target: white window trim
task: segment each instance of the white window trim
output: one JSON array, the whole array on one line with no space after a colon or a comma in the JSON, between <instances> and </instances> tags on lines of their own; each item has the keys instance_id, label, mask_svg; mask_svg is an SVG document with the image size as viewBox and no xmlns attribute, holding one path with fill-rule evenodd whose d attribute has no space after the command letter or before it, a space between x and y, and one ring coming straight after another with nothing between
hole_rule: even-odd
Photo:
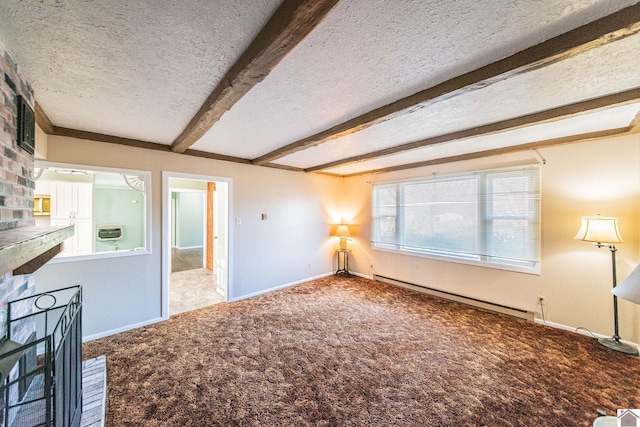
<instances>
[{"instance_id":1,"label":"white window trim","mask_svg":"<svg viewBox=\"0 0 640 427\"><path fill-rule=\"evenodd\" d=\"M376 251L392 253L429 259L455 263L508 271L533 275L541 275L541 262L537 262L533 267L520 266L511 264L506 264L483 260L467 258L443 255L439 255L435 253L431 253L412 251L405 249L398 249L391 247L392 245L371 243L372 250Z\"/></svg>"},{"instance_id":2,"label":"white window trim","mask_svg":"<svg viewBox=\"0 0 640 427\"><path fill-rule=\"evenodd\" d=\"M102 252L96 252L91 254L66 256L62 257L54 257L47 264L53 264L82 261L145 255L152 254L152 222L151 187L152 175L151 171L104 167L97 166L52 162L48 161L36 160L38 167L51 167L90 170L99 172L114 173L129 175L141 175L145 177L145 190L144 195L145 199L145 248L136 250L125 250Z\"/></svg>"},{"instance_id":3,"label":"white window trim","mask_svg":"<svg viewBox=\"0 0 640 427\"><path fill-rule=\"evenodd\" d=\"M523 262L521 266L512 260L508 263L502 263L491 260L498 257L490 257L470 254L450 255L443 251L414 250L401 244L383 243L371 242L371 248L376 251L385 252L456 263L521 273L533 275L541 275L541 260L533 263ZM494 171L502 169L506 170L518 167L498 167L494 169L479 170L447 175L452 178L459 177L463 177L477 172ZM398 180L374 183L376 185L390 185L414 181L419 181L428 177L403 180ZM402 237L402 230L403 224L402 217L403 213L401 210L397 215L396 219L398 232ZM403 197L403 193L399 193L398 197ZM372 202L373 200L373 187L372 185ZM517 166L529 166L530 164Z\"/></svg>"}]
</instances>

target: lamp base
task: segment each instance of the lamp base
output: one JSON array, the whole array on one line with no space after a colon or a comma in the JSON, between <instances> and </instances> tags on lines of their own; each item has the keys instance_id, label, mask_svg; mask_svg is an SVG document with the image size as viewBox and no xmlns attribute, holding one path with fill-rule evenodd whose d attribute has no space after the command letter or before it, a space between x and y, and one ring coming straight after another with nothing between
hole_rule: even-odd
<instances>
[{"instance_id":1,"label":"lamp base","mask_svg":"<svg viewBox=\"0 0 640 427\"><path fill-rule=\"evenodd\" d=\"M634 355L638 355L638 349L636 348L621 342L612 337L610 338L598 338L599 343L608 348L620 352L627 354Z\"/></svg>"},{"instance_id":2,"label":"lamp base","mask_svg":"<svg viewBox=\"0 0 640 427\"><path fill-rule=\"evenodd\" d=\"M339 249L344 251L347 250L347 238L341 236L339 244Z\"/></svg>"}]
</instances>

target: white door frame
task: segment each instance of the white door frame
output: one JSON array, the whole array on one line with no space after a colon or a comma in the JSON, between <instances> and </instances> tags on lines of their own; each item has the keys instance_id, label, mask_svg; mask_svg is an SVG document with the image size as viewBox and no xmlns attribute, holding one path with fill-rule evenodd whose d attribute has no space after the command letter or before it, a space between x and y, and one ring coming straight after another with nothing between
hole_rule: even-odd
<instances>
[{"instance_id":1,"label":"white door frame","mask_svg":"<svg viewBox=\"0 0 640 427\"><path fill-rule=\"evenodd\" d=\"M233 178L191 174L167 171L162 171L162 272L161 318L165 320L169 318L169 278L171 267L170 257L171 239L171 195L170 178L176 178L187 179L211 182L223 182L227 184L227 225L228 229L227 234L227 260L226 265L227 270L224 276L227 279L225 300L229 302L233 287L233 229L232 225L233 211Z\"/></svg>"}]
</instances>

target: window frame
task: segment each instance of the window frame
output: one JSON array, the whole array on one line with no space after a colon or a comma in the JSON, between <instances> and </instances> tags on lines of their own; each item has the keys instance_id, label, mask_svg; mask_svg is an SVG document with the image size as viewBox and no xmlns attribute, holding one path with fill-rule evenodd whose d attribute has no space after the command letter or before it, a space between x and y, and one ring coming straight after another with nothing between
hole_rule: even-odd
<instances>
[{"instance_id":1,"label":"window frame","mask_svg":"<svg viewBox=\"0 0 640 427\"><path fill-rule=\"evenodd\" d=\"M144 177L144 195L143 199L145 204L144 221L144 239L145 247L141 250L129 250L94 252L90 254L76 255L72 255L61 257L53 257L49 262L49 264L63 263L81 261L124 257L146 255L152 254L152 200L151 196L152 176L152 171L107 167L55 162L35 159L34 164L35 168L61 168L117 174L132 175L136 175Z\"/></svg>"},{"instance_id":2,"label":"window frame","mask_svg":"<svg viewBox=\"0 0 640 427\"><path fill-rule=\"evenodd\" d=\"M497 256L468 253L461 253L444 250L434 250L412 247L404 243L404 218L405 210L397 207L403 206L405 191L401 189L407 184L423 182L428 182L433 178L428 176L403 180L387 181L372 184L371 209L372 220L371 225L372 237L371 246L372 250L401 254L443 261L458 263L535 275L541 275L541 222L542 218L541 203L541 170L538 170L538 198L535 208L537 212L537 220L535 224L537 237L536 241L537 261L520 261ZM376 187L395 187L396 195L395 230L397 243L375 242L376 226L374 210L378 206L376 202ZM523 165L477 170L460 173L442 175L436 178L441 182L447 180L462 180L474 177L478 180L478 194L490 194L485 191L501 173L514 173L525 168L534 167L539 168L540 164L525 164ZM491 225L496 219L535 220L535 216L530 210L526 216L512 216L506 217L493 215L493 209L494 197L484 205L478 203L477 222L476 228L478 243L484 247L490 245Z\"/></svg>"}]
</instances>

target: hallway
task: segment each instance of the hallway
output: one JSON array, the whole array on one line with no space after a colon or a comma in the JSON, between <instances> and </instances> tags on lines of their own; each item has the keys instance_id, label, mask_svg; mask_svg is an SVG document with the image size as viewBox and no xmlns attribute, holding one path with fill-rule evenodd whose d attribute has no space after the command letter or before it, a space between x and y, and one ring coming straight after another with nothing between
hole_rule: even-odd
<instances>
[{"instance_id":1,"label":"hallway","mask_svg":"<svg viewBox=\"0 0 640 427\"><path fill-rule=\"evenodd\" d=\"M202 249L197 249L179 250L172 247L172 272L170 275L169 298L169 314L171 315L200 308L225 301L224 297L216 292L216 276L209 270L202 267L203 254Z\"/></svg>"}]
</instances>

